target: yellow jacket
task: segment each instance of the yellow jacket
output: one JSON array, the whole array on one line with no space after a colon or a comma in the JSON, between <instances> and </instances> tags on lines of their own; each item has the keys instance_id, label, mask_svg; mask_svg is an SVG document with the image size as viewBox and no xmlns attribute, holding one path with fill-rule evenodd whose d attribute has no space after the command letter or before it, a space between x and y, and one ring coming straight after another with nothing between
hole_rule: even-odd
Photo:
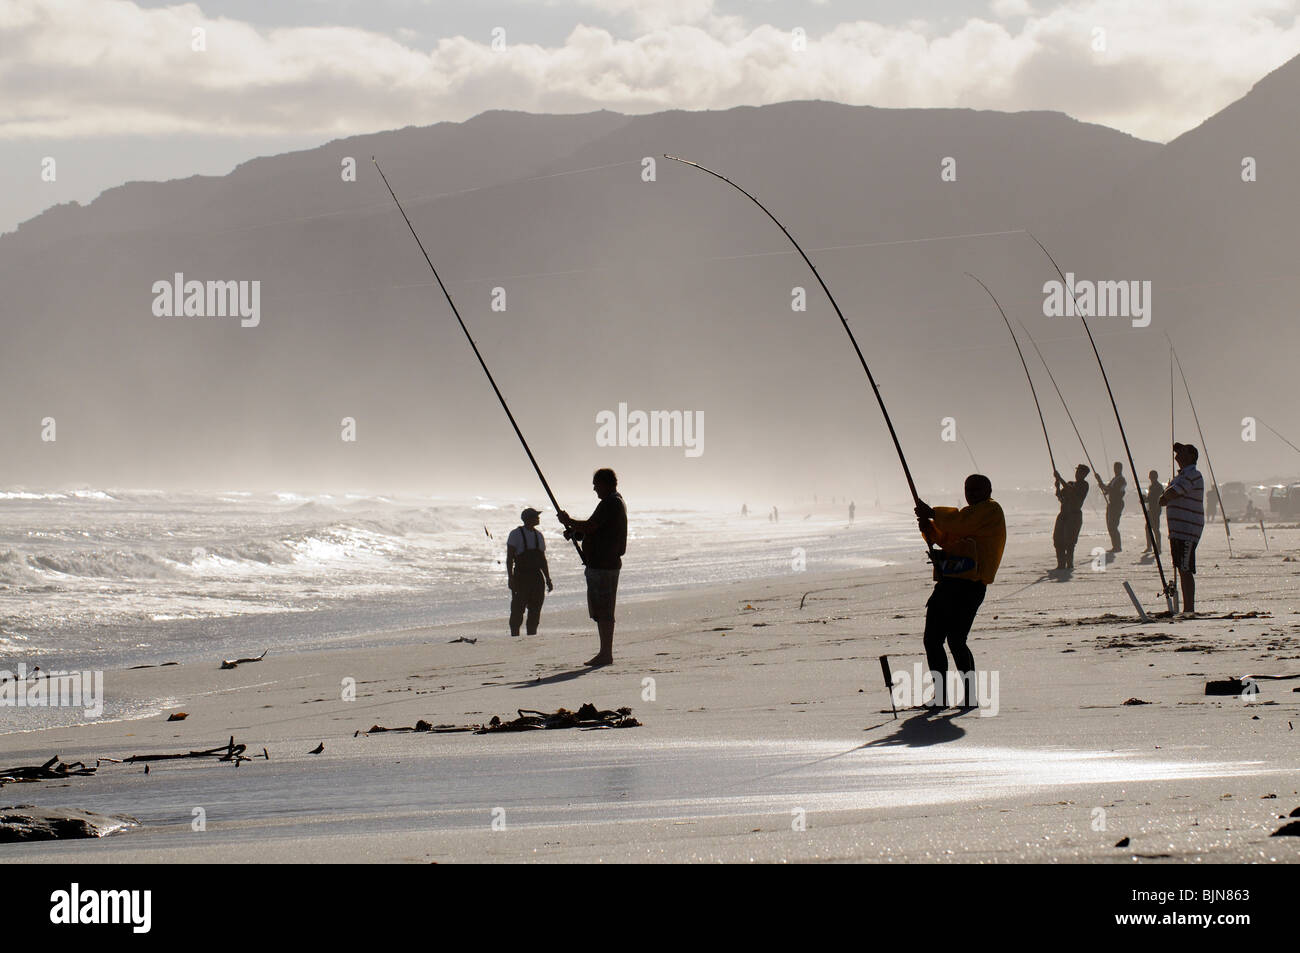
<instances>
[{"instance_id":1,"label":"yellow jacket","mask_svg":"<svg viewBox=\"0 0 1300 953\"><path fill-rule=\"evenodd\" d=\"M977 568L966 573L957 574L952 578L963 578L981 581L987 585L993 582L1005 548L1006 528L1003 511L996 501L990 499L961 509L949 507L934 507L934 519L925 532L926 539L947 551L958 553L969 552L969 544L962 545L968 539L973 541Z\"/></svg>"}]
</instances>

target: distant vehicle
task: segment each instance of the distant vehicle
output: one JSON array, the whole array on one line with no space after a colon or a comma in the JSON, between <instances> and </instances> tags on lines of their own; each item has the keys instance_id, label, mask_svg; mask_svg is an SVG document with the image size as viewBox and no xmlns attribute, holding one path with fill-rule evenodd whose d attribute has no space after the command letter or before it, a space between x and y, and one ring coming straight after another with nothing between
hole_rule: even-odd
<instances>
[{"instance_id":1,"label":"distant vehicle","mask_svg":"<svg viewBox=\"0 0 1300 953\"><path fill-rule=\"evenodd\" d=\"M1244 483L1240 482L1230 482L1220 485L1219 490L1221 505L1220 510L1230 519L1240 518L1245 512L1248 501L1248 497Z\"/></svg>"},{"instance_id":2,"label":"distant vehicle","mask_svg":"<svg viewBox=\"0 0 1300 953\"><path fill-rule=\"evenodd\" d=\"M1276 516L1291 517L1300 516L1300 483L1293 483L1289 485L1275 485L1270 489L1269 498L1269 511Z\"/></svg>"}]
</instances>

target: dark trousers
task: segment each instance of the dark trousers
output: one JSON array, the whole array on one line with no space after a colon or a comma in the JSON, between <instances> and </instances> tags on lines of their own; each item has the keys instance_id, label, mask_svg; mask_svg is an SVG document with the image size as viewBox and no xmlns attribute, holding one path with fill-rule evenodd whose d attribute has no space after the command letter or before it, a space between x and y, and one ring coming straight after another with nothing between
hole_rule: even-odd
<instances>
[{"instance_id":1,"label":"dark trousers","mask_svg":"<svg viewBox=\"0 0 1300 953\"><path fill-rule=\"evenodd\" d=\"M1106 512L1107 527L1111 538L1112 550L1115 552L1121 552L1121 541L1119 529L1120 518L1123 510L1123 504L1115 507L1108 506Z\"/></svg>"},{"instance_id":2,"label":"dark trousers","mask_svg":"<svg viewBox=\"0 0 1300 953\"><path fill-rule=\"evenodd\" d=\"M1146 527L1146 531L1147 549L1153 549L1156 554L1161 552L1158 509L1148 512L1148 517L1151 521L1151 526ZM1154 526L1154 536L1152 530Z\"/></svg>"},{"instance_id":3,"label":"dark trousers","mask_svg":"<svg viewBox=\"0 0 1300 953\"><path fill-rule=\"evenodd\" d=\"M927 605L924 645L930 670L935 680L935 702L945 707L956 700L947 698L947 680L948 664L944 647L946 642L951 652L958 671L962 674L965 691L964 704L977 705L975 665L972 653L967 645L967 639L977 612L984 599L987 587L982 582L945 577L936 584Z\"/></svg>"},{"instance_id":4,"label":"dark trousers","mask_svg":"<svg viewBox=\"0 0 1300 953\"><path fill-rule=\"evenodd\" d=\"M509 626L512 635L518 635L526 610L527 614L527 634L533 635L537 633L540 617L540 613L545 597L545 584L539 581L535 584L521 585L512 592Z\"/></svg>"},{"instance_id":5,"label":"dark trousers","mask_svg":"<svg viewBox=\"0 0 1300 953\"><path fill-rule=\"evenodd\" d=\"M1081 530L1082 522L1082 511L1061 511L1057 518L1054 531L1054 544L1056 552L1058 569L1073 568L1074 553Z\"/></svg>"}]
</instances>

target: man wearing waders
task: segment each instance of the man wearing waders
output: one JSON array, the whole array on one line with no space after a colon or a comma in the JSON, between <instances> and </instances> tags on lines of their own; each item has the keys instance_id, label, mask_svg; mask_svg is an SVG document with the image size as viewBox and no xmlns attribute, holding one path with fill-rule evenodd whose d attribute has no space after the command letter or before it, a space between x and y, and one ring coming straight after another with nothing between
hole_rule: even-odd
<instances>
[{"instance_id":1,"label":"man wearing waders","mask_svg":"<svg viewBox=\"0 0 1300 953\"><path fill-rule=\"evenodd\" d=\"M1158 471L1152 469L1149 473L1150 483L1145 496L1139 495L1145 505L1150 523L1146 531L1146 547L1143 551L1143 555L1153 551L1158 556L1160 552L1160 540L1159 517L1161 507L1159 502L1165 487L1158 481Z\"/></svg>"},{"instance_id":2,"label":"man wearing waders","mask_svg":"<svg viewBox=\"0 0 1300 953\"><path fill-rule=\"evenodd\" d=\"M1057 559L1057 571L1073 569L1074 552L1081 529L1083 520L1082 507L1089 490L1086 478L1090 472L1090 468L1080 463L1076 469L1075 481L1065 481L1058 472L1054 472L1056 495L1060 503L1060 510L1055 524L1053 538Z\"/></svg>"},{"instance_id":3,"label":"man wearing waders","mask_svg":"<svg viewBox=\"0 0 1300 953\"><path fill-rule=\"evenodd\" d=\"M979 705L974 657L967 645L969 632L989 584L993 582L1002 557L1006 539L1005 517L999 504L991 499L991 483L985 475L971 474L965 481L965 496L969 505L960 509L948 507L933 508L921 501L915 508L922 534L928 543L939 546L942 552L931 551L936 584L927 603L924 646L935 687L935 705L943 708L956 703L968 709ZM962 701L948 697L946 641L962 679Z\"/></svg>"},{"instance_id":4,"label":"man wearing waders","mask_svg":"<svg viewBox=\"0 0 1300 953\"><path fill-rule=\"evenodd\" d=\"M1124 499L1126 480L1122 474L1122 463L1114 462L1114 478L1108 484L1102 483L1100 476L1096 476L1098 484L1106 500L1106 521L1112 544L1110 550L1112 554L1121 552L1121 540L1119 530L1119 522L1124 506Z\"/></svg>"},{"instance_id":5,"label":"man wearing waders","mask_svg":"<svg viewBox=\"0 0 1300 953\"><path fill-rule=\"evenodd\" d=\"M515 528L508 536L506 558L508 582L512 595L509 623L511 637L518 637L527 610L527 635L537 635L541 608L547 591L554 590L545 553L545 540L537 528L541 514L534 508L525 508L521 514L522 526Z\"/></svg>"}]
</instances>

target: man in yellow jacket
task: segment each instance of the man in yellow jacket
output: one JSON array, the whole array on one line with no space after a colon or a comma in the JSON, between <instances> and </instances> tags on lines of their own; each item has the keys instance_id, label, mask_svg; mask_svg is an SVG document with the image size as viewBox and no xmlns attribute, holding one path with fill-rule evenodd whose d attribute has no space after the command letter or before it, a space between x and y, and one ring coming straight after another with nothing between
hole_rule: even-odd
<instances>
[{"instance_id":1,"label":"man in yellow jacket","mask_svg":"<svg viewBox=\"0 0 1300 953\"><path fill-rule=\"evenodd\" d=\"M915 507L920 529L927 542L940 548L941 552L931 551L936 583L927 605L924 645L935 686L935 702L941 708L957 701L947 697L947 661L944 645L946 641L964 685L963 707L976 707L978 703L975 664L967 639L976 614L985 597L987 586L993 582L1003 554L1006 538L1005 518L1000 505L991 498L992 484L985 475L972 474L965 481L965 496L969 505L961 509L946 507L933 508L922 501Z\"/></svg>"}]
</instances>

